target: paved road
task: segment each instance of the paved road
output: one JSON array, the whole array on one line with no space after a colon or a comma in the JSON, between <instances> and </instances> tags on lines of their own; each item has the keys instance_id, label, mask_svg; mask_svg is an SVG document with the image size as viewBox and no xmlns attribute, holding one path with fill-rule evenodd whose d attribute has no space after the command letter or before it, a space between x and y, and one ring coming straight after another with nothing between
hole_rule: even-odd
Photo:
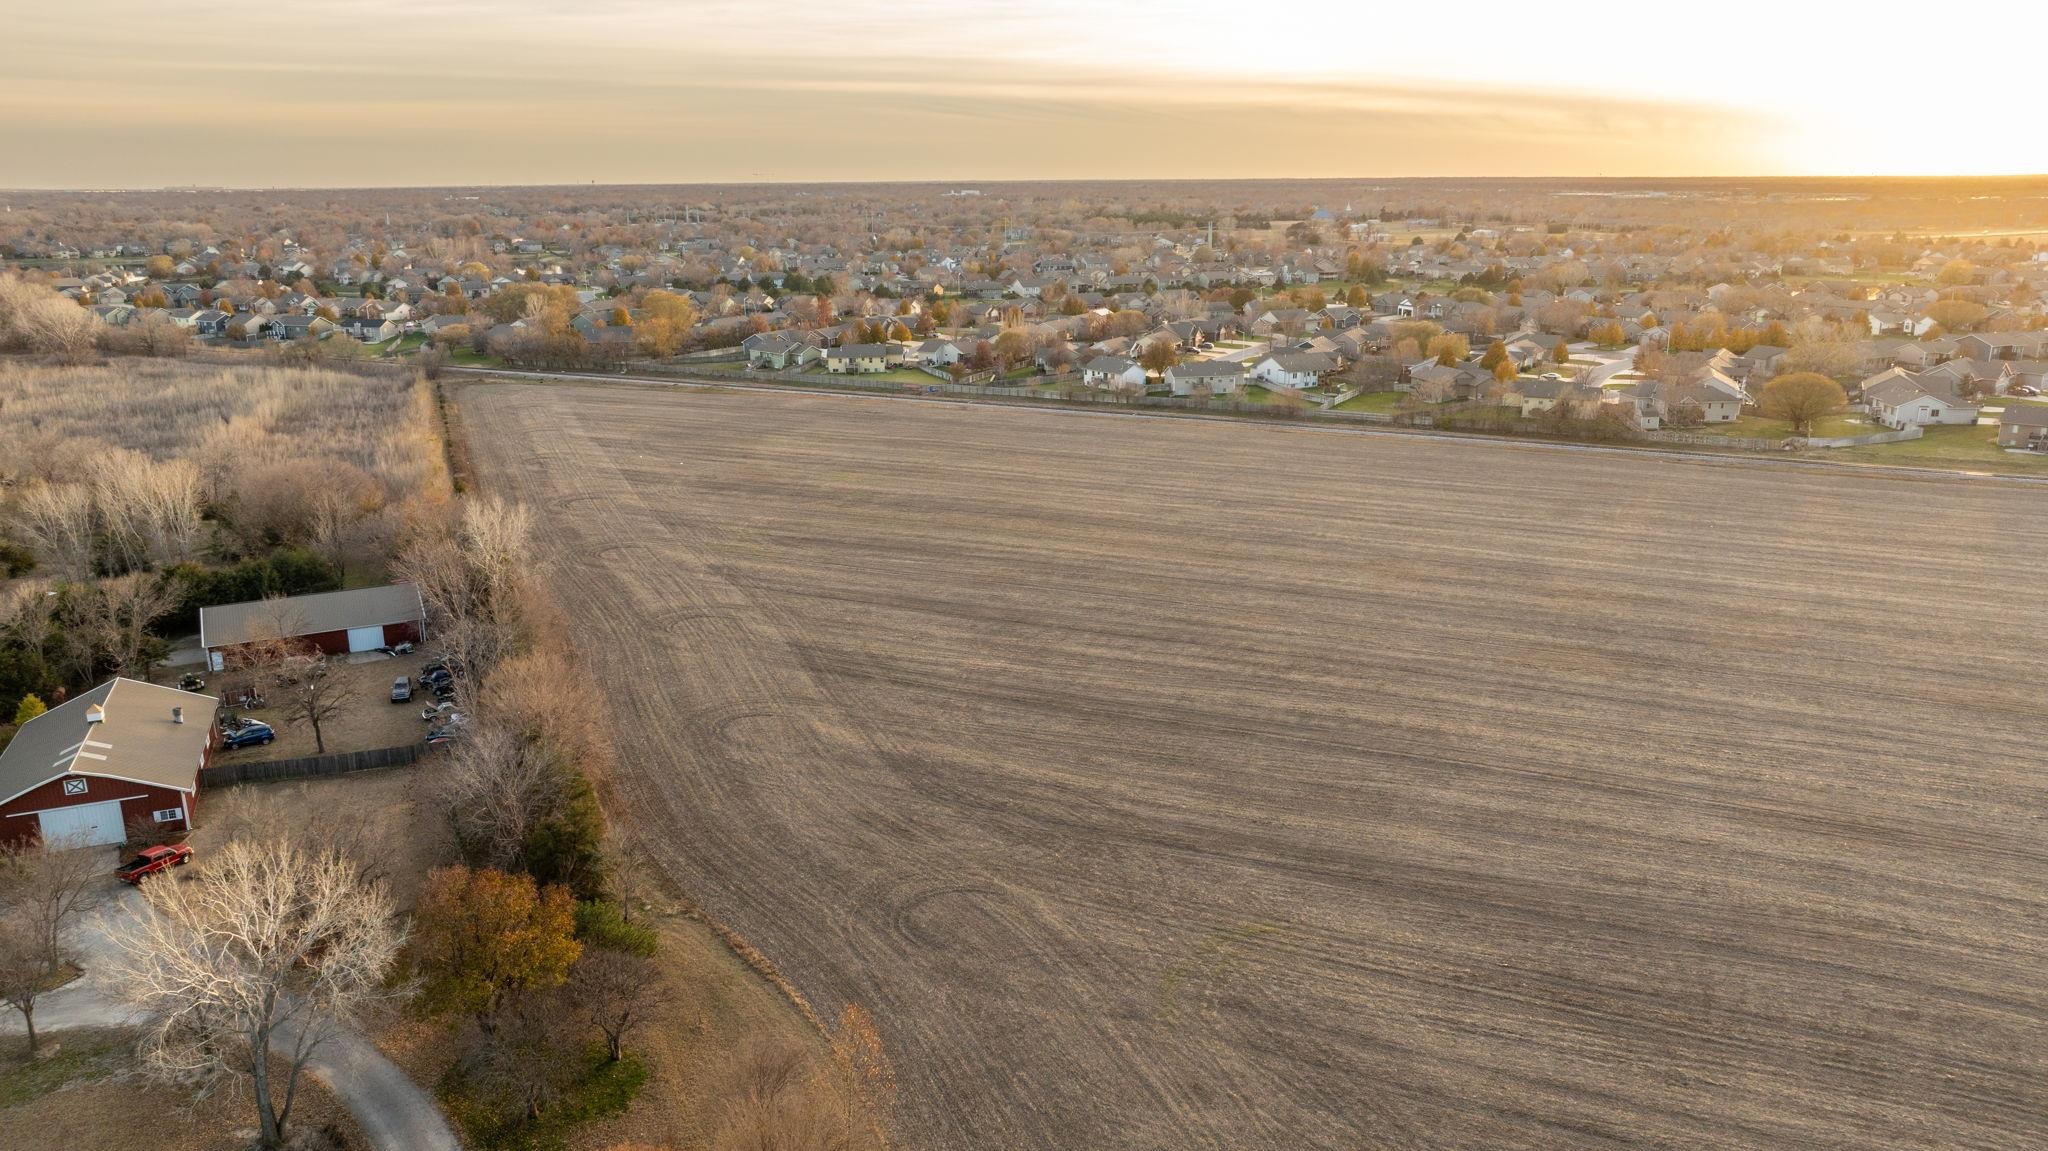
<instances>
[{"instance_id":1,"label":"paved road","mask_svg":"<svg viewBox=\"0 0 2048 1151\"><path fill-rule=\"evenodd\" d=\"M1267 354L1271 348L1270 342L1259 342L1245 348L1232 350L1223 355L1211 357L1212 359L1224 362L1248 363Z\"/></svg>"},{"instance_id":2,"label":"paved road","mask_svg":"<svg viewBox=\"0 0 2048 1151\"><path fill-rule=\"evenodd\" d=\"M1636 348L1632 346L1623 351L1615 354L1616 358L1598 364L1587 371L1583 381L1589 386L1600 387L1613 376L1630 369L1634 366ZM1574 348L1574 355L1584 354Z\"/></svg>"},{"instance_id":3,"label":"paved road","mask_svg":"<svg viewBox=\"0 0 2048 1151\"><path fill-rule=\"evenodd\" d=\"M373 1151L461 1151L448 1122L434 1101L360 1033L346 1028L320 1046L307 1068L331 1089L364 1130ZM36 1013L39 1033L79 1028L130 1026L142 1017L115 1000L105 981L118 947L114 937L123 921L140 913L143 903L139 890L110 882L101 904L69 929L68 941L83 971L79 979L42 999ZM0 1019L0 1034L20 1033L25 1029L19 1014L9 1010ZM109 853L109 872L115 857Z\"/></svg>"}]
</instances>

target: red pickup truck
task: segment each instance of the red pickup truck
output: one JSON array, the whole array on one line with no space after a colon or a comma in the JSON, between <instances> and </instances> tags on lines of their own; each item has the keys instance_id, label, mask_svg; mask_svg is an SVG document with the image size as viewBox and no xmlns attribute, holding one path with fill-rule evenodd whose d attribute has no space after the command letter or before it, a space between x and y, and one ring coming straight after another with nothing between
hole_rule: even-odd
<instances>
[{"instance_id":1,"label":"red pickup truck","mask_svg":"<svg viewBox=\"0 0 2048 1151\"><path fill-rule=\"evenodd\" d=\"M144 877L188 863L193 855L191 847L181 844L145 847L138 855L118 868L115 873L117 879L130 884L139 884Z\"/></svg>"}]
</instances>

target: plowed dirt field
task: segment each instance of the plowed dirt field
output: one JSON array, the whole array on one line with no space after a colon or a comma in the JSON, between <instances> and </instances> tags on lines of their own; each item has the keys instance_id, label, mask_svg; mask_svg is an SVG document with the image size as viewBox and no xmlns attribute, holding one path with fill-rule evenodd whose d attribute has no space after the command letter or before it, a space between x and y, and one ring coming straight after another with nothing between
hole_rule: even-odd
<instances>
[{"instance_id":1,"label":"plowed dirt field","mask_svg":"<svg viewBox=\"0 0 2048 1151\"><path fill-rule=\"evenodd\" d=\"M825 1014L855 1000L875 1011L902 1078L899 1131L911 1148L1955 1149L2048 1147L2048 725L2041 700L2048 627L2048 494L2038 489L1254 426L869 399L480 384L458 396L481 487L537 506L547 564L622 726L617 821L682 886L771 955Z\"/></svg>"}]
</instances>

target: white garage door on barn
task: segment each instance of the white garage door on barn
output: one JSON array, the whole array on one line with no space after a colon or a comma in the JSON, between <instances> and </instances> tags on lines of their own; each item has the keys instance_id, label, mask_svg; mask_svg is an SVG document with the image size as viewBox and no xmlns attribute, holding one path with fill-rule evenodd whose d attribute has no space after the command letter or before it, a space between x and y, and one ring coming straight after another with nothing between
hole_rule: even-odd
<instances>
[{"instance_id":1,"label":"white garage door on barn","mask_svg":"<svg viewBox=\"0 0 2048 1151\"><path fill-rule=\"evenodd\" d=\"M350 652L364 652L373 651L384 645L384 629L382 625L351 628L347 630L348 648Z\"/></svg>"},{"instance_id":2,"label":"white garage door on barn","mask_svg":"<svg viewBox=\"0 0 2048 1151\"><path fill-rule=\"evenodd\" d=\"M39 813L40 831L44 844L62 843L78 846L118 843L126 839L120 801L111 801L45 810Z\"/></svg>"}]
</instances>

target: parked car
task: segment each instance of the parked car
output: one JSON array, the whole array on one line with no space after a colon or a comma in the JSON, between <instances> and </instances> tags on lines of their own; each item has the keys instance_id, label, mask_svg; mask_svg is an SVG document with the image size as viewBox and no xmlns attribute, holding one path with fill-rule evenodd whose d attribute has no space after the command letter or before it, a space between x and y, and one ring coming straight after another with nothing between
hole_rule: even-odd
<instances>
[{"instance_id":1,"label":"parked car","mask_svg":"<svg viewBox=\"0 0 2048 1151\"><path fill-rule=\"evenodd\" d=\"M115 874L120 881L131 884L139 884L143 878L173 867L182 866L191 860L193 853L191 847L181 844L145 847L133 858L116 869Z\"/></svg>"},{"instance_id":2,"label":"parked car","mask_svg":"<svg viewBox=\"0 0 2048 1151\"><path fill-rule=\"evenodd\" d=\"M432 694L438 700L452 700L457 694L452 682L438 682L432 686Z\"/></svg>"},{"instance_id":3,"label":"parked car","mask_svg":"<svg viewBox=\"0 0 2048 1151\"><path fill-rule=\"evenodd\" d=\"M431 723L438 721L445 717L458 714L455 710L457 705L451 701L443 701L427 705L421 710L421 720Z\"/></svg>"},{"instance_id":4,"label":"parked car","mask_svg":"<svg viewBox=\"0 0 2048 1151\"><path fill-rule=\"evenodd\" d=\"M424 742L429 745L437 745L447 743L459 738L464 734L461 725L448 725L430 728L426 734Z\"/></svg>"},{"instance_id":5,"label":"parked car","mask_svg":"<svg viewBox=\"0 0 2048 1151\"><path fill-rule=\"evenodd\" d=\"M411 679L405 676L400 676L394 680L390 694L390 700L394 703L403 703L410 702L413 697L413 687Z\"/></svg>"},{"instance_id":6,"label":"parked car","mask_svg":"<svg viewBox=\"0 0 2048 1151\"><path fill-rule=\"evenodd\" d=\"M2016 384L2009 387L2009 394L2025 397L2031 397L2040 395L2040 390L2030 385Z\"/></svg>"},{"instance_id":7,"label":"parked car","mask_svg":"<svg viewBox=\"0 0 2048 1151\"><path fill-rule=\"evenodd\" d=\"M181 690L196 692L202 690L205 686L205 680L199 675L195 673L187 673L180 679L179 686Z\"/></svg>"},{"instance_id":8,"label":"parked car","mask_svg":"<svg viewBox=\"0 0 2048 1151\"><path fill-rule=\"evenodd\" d=\"M244 720L234 729L223 733L221 743L224 748L239 748L272 743L275 737L275 731L269 724L252 720Z\"/></svg>"},{"instance_id":9,"label":"parked car","mask_svg":"<svg viewBox=\"0 0 2048 1151\"><path fill-rule=\"evenodd\" d=\"M401 642L394 645L381 646L375 650L387 655L396 656L412 653L414 646L411 642Z\"/></svg>"}]
</instances>

